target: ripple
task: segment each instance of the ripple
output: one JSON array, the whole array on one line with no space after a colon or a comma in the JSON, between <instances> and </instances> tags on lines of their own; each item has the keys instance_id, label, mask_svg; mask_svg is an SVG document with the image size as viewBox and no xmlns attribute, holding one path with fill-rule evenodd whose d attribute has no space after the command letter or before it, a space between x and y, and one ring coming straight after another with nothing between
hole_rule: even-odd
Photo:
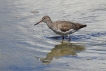
<instances>
[{"instance_id":1,"label":"ripple","mask_svg":"<svg viewBox=\"0 0 106 71\"><path fill-rule=\"evenodd\" d=\"M94 37L105 36L106 34L106 32L94 32L96 33L91 33L90 36Z\"/></svg>"},{"instance_id":2,"label":"ripple","mask_svg":"<svg viewBox=\"0 0 106 71\"><path fill-rule=\"evenodd\" d=\"M70 36L73 41L77 40L90 39L94 37L96 37L105 36L106 34L106 32L93 32L93 33L82 35L78 34L80 35L74 35ZM62 37L60 36L52 36L50 37L46 37L46 38L54 40L62 40ZM68 36L65 36L65 39L68 39Z\"/></svg>"},{"instance_id":3,"label":"ripple","mask_svg":"<svg viewBox=\"0 0 106 71\"><path fill-rule=\"evenodd\" d=\"M106 40L105 21L106 17L105 15L106 7L105 0L96 0L99 1L95 3L95 0L90 1L82 0L56 0L58 1L52 0L47 0L49 1L43 0L42 1L38 0L36 3L36 0L30 1L32 0L1 0L0 11L1 9L1 16L2 16L0 20L1 22L1 28L0 32L1 36L0 46L1 44L0 50L0 54L4 56L0 56L0 70L3 71L28 71L26 70L33 71L54 71L52 70L59 71L65 71L63 70L69 71L70 69L74 71L90 71L94 70L102 71L106 69L106 63L104 64L102 63L106 62L106 44L105 46ZM49 34L51 34L45 24L43 25L38 26L34 27L34 23L40 20L43 15L49 15L54 20L58 20L63 19L77 22L81 22L86 24L89 26L81 31L79 31L76 35L76 33L71 36L72 42L71 42L67 43L61 43L61 36L57 36L49 37ZM49 65L43 65L38 62L47 63L51 64ZM82 45L86 42L87 42L86 47L87 48L85 51L85 46ZM39 62L35 57L33 56L37 56L40 60ZM77 41L82 43L81 45L77 44ZM66 35L65 39L68 40L68 38ZM96 60L90 60L89 58L94 59ZM88 60L86 60L86 59L88 56ZM47 38L45 34L47 34ZM36 28L34 29L31 28ZM48 31L46 32L43 31ZM71 43L74 42L76 43Z\"/></svg>"},{"instance_id":4,"label":"ripple","mask_svg":"<svg viewBox=\"0 0 106 71\"><path fill-rule=\"evenodd\" d=\"M64 57L68 58L70 56L68 55L76 56L77 54L78 53L85 50L85 48L82 44L76 43L71 43L63 41L59 44L55 45L56 46L52 49L51 50L49 53L48 52L45 58L44 58L36 56L35 58L39 59L42 63L47 64L49 64L53 59L54 58Z\"/></svg>"}]
</instances>

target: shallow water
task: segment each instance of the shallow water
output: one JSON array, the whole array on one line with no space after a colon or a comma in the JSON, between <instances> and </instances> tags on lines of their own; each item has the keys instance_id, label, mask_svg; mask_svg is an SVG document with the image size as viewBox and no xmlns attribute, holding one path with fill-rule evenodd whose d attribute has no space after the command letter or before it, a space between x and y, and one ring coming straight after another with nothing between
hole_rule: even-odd
<instances>
[{"instance_id":1,"label":"shallow water","mask_svg":"<svg viewBox=\"0 0 106 71\"><path fill-rule=\"evenodd\" d=\"M84 0L80 0L82 1L76 0L72 0L74 1L68 0L60 0L56 1L52 0L48 1L44 0L40 1L36 0L35 1L29 0L1 0L0 5L0 56L0 71L65 71L94 71L105 71L106 69L106 33L105 28L106 30L106 23L105 25L106 19L106 1L104 0L88 0L90 1ZM36 26L33 25L40 20L45 15L49 15L53 21L60 20L66 20L75 22L79 22L83 24L87 24L87 27L82 29L75 33L71 35L72 41L70 42L66 41L69 39L65 36L65 41L61 41L61 36L59 36L52 32L46 25L46 24L42 23Z\"/></svg>"}]
</instances>

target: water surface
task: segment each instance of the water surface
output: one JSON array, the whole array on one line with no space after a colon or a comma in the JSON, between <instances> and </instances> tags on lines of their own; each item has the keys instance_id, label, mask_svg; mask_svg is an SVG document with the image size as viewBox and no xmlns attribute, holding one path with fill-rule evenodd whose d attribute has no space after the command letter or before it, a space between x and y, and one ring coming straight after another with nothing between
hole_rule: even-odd
<instances>
[{"instance_id":1,"label":"water surface","mask_svg":"<svg viewBox=\"0 0 106 71\"><path fill-rule=\"evenodd\" d=\"M68 0L60 0L56 1L49 0L51 1L41 0L42 1L34 0L36 1L28 0L11 0L5 1L7 0L1 0L0 5L0 56L0 71L65 71L94 71L105 71L106 69L106 33L105 28L106 30L106 23L105 25L106 19L106 1L104 0L88 0L90 1L84 0L80 0L82 1L76 0L72 0L74 1ZM82 23L83 24L87 24L87 27L82 29L75 33L71 35L72 41L70 42L66 41L69 39L65 36L65 41L61 41L61 36L59 36L52 32L46 25L46 24L42 23L36 26L33 25L40 20L45 15L49 15L53 21L60 20L65 20Z\"/></svg>"}]
</instances>

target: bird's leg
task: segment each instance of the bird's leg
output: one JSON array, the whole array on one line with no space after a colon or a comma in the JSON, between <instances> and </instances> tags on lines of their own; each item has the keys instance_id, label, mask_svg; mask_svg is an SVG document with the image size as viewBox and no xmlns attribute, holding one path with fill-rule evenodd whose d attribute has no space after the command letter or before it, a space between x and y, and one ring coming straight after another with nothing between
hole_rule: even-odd
<instances>
[{"instance_id":1,"label":"bird's leg","mask_svg":"<svg viewBox=\"0 0 106 71\"><path fill-rule=\"evenodd\" d=\"M69 41L71 41L71 37L69 33L68 38L69 36Z\"/></svg>"},{"instance_id":2,"label":"bird's leg","mask_svg":"<svg viewBox=\"0 0 106 71\"><path fill-rule=\"evenodd\" d=\"M69 41L71 41L71 37L69 35Z\"/></svg>"},{"instance_id":3,"label":"bird's leg","mask_svg":"<svg viewBox=\"0 0 106 71\"><path fill-rule=\"evenodd\" d=\"M62 40L64 40L64 35L62 35Z\"/></svg>"}]
</instances>

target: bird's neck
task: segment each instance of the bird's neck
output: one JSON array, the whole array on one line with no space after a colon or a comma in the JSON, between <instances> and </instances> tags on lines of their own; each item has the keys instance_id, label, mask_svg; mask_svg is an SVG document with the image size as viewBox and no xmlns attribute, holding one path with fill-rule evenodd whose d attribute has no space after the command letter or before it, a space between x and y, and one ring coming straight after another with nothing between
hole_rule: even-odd
<instances>
[{"instance_id":1,"label":"bird's neck","mask_svg":"<svg viewBox=\"0 0 106 71\"><path fill-rule=\"evenodd\" d=\"M53 21L49 20L45 22L47 25L53 23L51 22Z\"/></svg>"},{"instance_id":2,"label":"bird's neck","mask_svg":"<svg viewBox=\"0 0 106 71\"><path fill-rule=\"evenodd\" d=\"M53 23L52 20L49 20L45 22L50 29L53 27Z\"/></svg>"}]
</instances>

